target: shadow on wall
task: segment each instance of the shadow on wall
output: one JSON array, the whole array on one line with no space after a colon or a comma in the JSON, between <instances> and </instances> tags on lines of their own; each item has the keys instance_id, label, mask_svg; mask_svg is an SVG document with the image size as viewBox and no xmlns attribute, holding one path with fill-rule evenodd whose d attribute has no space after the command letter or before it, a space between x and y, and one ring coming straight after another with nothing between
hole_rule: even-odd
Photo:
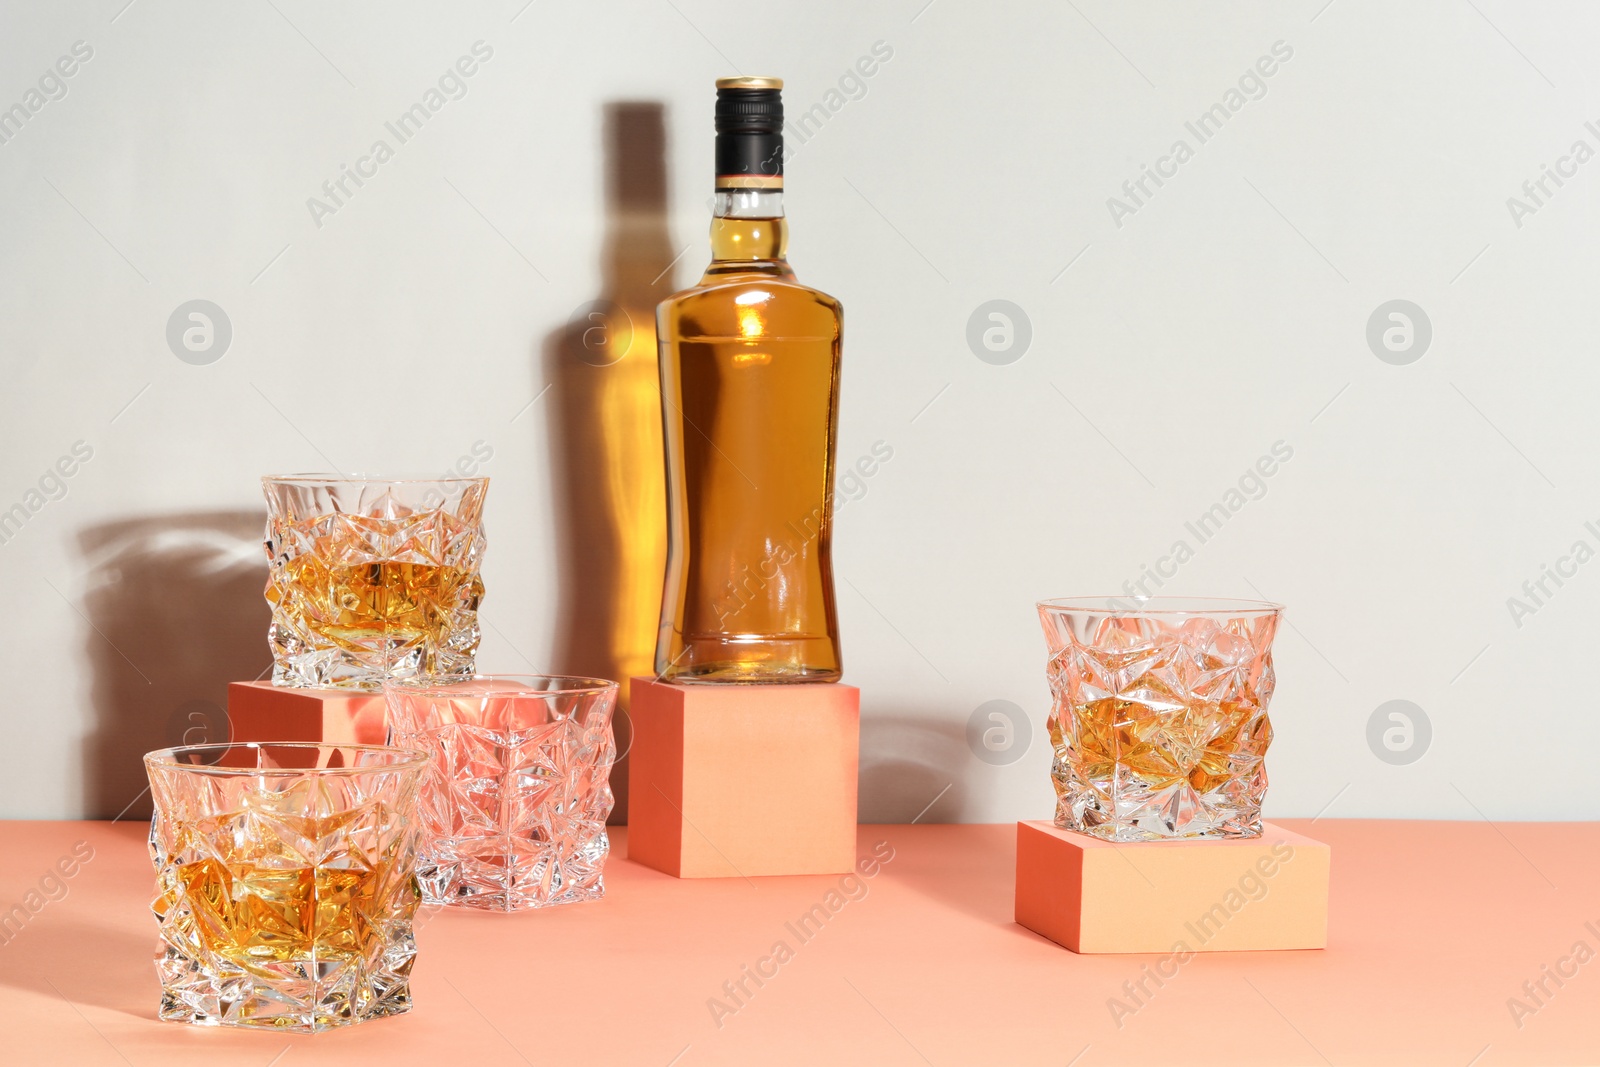
<instances>
[{"instance_id":1,"label":"shadow on wall","mask_svg":"<svg viewBox=\"0 0 1600 1067\"><path fill-rule=\"evenodd\" d=\"M141 757L145 752L174 745L227 741L226 692L229 681L255 679L272 665L266 636L271 615L263 597L267 564L261 548L264 513L242 511L180 514L126 520L94 526L80 533L79 543L90 572L86 608L92 627L87 648L93 671L94 729L85 742L85 810L90 818L147 818L151 809Z\"/></svg>"},{"instance_id":2,"label":"shadow on wall","mask_svg":"<svg viewBox=\"0 0 1600 1067\"><path fill-rule=\"evenodd\" d=\"M957 723L890 713L862 718L860 767L858 789L858 820L862 823L940 823L961 821L965 807L965 787L961 779L963 769L972 758L965 741L965 730Z\"/></svg>"},{"instance_id":3,"label":"shadow on wall","mask_svg":"<svg viewBox=\"0 0 1600 1067\"><path fill-rule=\"evenodd\" d=\"M660 615L666 536L664 471L654 305L672 291L672 250L667 227L664 111L658 102L619 102L604 108L607 232L601 258L603 287L600 297L575 310L566 326L547 338L535 362L536 391L549 381L552 393L545 405L555 497L559 562L558 635L552 670L614 679L622 683L616 727L619 752L632 741L626 715L627 679L651 674ZM618 761L611 778L616 801L611 822L627 821L626 758Z\"/></svg>"}]
</instances>

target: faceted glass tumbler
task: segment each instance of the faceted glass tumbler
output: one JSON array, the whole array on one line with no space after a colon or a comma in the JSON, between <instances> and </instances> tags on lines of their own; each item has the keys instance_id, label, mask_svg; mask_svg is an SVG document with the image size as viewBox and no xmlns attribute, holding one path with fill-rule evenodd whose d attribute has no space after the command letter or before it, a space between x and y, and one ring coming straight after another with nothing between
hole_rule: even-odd
<instances>
[{"instance_id":1,"label":"faceted glass tumbler","mask_svg":"<svg viewBox=\"0 0 1600 1067\"><path fill-rule=\"evenodd\" d=\"M419 848L418 875L426 902L506 911L591 900L604 896L603 866L610 847L605 822L614 802L608 779L616 755L612 726L618 684L598 679L545 676L483 675L468 681L437 684L395 679L385 685L390 743L429 754L419 806L423 835Z\"/></svg>"},{"instance_id":2,"label":"faceted glass tumbler","mask_svg":"<svg viewBox=\"0 0 1600 1067\"><path fill-rule=\"evenodd\" d=\"M1054 752L1052 774L1057 800L1056 825L1114 841L1253 837L1261 835L1261 806L1267 785L1264 757L1273 735L1267 708L1275 686L1271 649L1282 606L1246 600L1151 598L1072 598L1039 602L1038 609L1050 653L1047 668L1053 703L1048 725Z\"/></svg>"},{"instance_id":3,"label":"faceted glass tumbler","mask_svg":"<svg viewBox=\"0 0 1600 1067\"><path fill-rule=\"evenodd\" d=\"M159 878L153 907L163 945L156 961L162 987L159 1015L163 1020L312 1033L410 1010L409 978L415 951L412 920L421 898L415 875L417 789L427 759L418 753L373 746L289 744L198 745L152 752L144 758L155 802L148 848Z\"/></svg>"},{"instance_id":4,"label":"faceted glass tumbler","mask_svg":"<svg viewBox=\"0 0 1600 1067\"><path fill-rule=\"evenodd\" d=\"M269 639L274 656L274 685L379 690L385 677L464 678L473 675L480 636L477 612L484 591L479 571L486 545L481 519L488 478L396 479L308 475L263 478L268 514L265 541L270 573L265 595L273 611Z\"/></svg>"}]
</instances>

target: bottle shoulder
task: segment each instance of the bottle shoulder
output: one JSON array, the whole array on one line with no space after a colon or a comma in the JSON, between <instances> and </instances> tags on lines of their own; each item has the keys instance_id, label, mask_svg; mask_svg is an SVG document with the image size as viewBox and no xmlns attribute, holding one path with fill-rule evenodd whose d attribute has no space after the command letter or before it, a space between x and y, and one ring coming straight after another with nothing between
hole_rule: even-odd
<instances>
[{"instance_id":1,"label":"bottle shoulder","mask_svg":"<svg viewBox=\"0 0 1600 1067\"><path fill-rule=\"evenodd\" d=\"M793 300L809 300L832 307L842 307L841 302L830 294L798 281L793 275L748 271L712 274L709 270L696 285L675 292L661 301L659 306L686 301L706 296L733 298L743 294L761 290L772 290L776 299Z\"/></svg>"},{"instance_id":2,"label":"bottle shoulder","mask_svg":"<svg viewBox=\"0 0 1600 1067\"><path fill-rule=\"evenodd\" d=\"M658 305L658 318L664 335L742 338L801 337L836 339L841 335L842 305L836 297L785 276L751 272L705 276L699 284L671 295Z\"/></svg>"}]
</instances>

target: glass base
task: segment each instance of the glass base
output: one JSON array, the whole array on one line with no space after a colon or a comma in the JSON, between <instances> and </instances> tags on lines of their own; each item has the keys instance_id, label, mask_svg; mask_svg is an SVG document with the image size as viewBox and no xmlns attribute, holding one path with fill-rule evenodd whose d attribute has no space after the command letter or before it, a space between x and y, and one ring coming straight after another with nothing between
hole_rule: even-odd
<instances>
[{"instance_id":1,"label":"glass base","mask_svg":"<svg viewBox=\"0 0 1600 1067\"><path fill-rule=\"evenodd\" d=\"M494 911L515 911L596 900L605 896L603 866L609 851L609 836L603 826L579 848L557 850L554 846L525 841L507 842L503 839L440 839L425 847L418 863L418 879L426 905L444 905Z\"/></svg>"},{"instance_id":2,"label":"glass base","mask_svg":"<svg viewBox=\"0 0 1600 1067\"><path fill-rule=\"evenodd\" d=\"M720 666L710 665L694 671L663 676L662 680L675 684L701 684L734 685L831 683L840 681L841 671L801 667L783 671L764 669L751 670L747 665Z\"/></svg>"},{"instance_id":3,"label":"glass base","mask_svg":"<svg viewBox=\"0 0 1600 1067\"><path fill-rule=\"evenodd\" d=\"M658 650L659 680L670 683L748 684L829 683L841 680L837 640L830 635L789 633L765 634L692 633L683 635L681 648L673 658L663 663L671 648Z\"/></svg>"},{"instance_id":4,"label":"glass base","mask_svg":"<svg viewBox=\"0 0 1600 1067\"><path fill-rule=\"evenodd\" d=\"M359 651L338 647L316 647L274 624L269 629L269 642L275 657L271 683L278 687L343 689L378 692L386 679L424 678L441 682L459 681L473 677L479 631L475 621L466 630L452 636L465 650L435 644L380 646Z\"/></svg>"},{"instance_id":5,"label":"glass base","mask_svg":"<svg viewBox=\"0 0 1600 1067\"><path fill-rule=\"evenodd\" d=\"M446 906L496 912L512 912L598 900L606 896L603 876L583 886L564 887L558 894L530 892L525 889L489 887L449 871L441 871L437 884L437 895L425 888L425 903L431 906Z\"/></svg>"},{"instance_id":6,"label":"glass base","mask_svg":"<svg viewBox=\"0 0 1600 1067\"><path fill-rule=\"evenodd\" d=\"M184 948L168 942L156 962L162 985L159 1018L164 1021L300 1033L312 1033L409 1012L412 1002L408 979L416 950L409 926L403 935L391 938L375 967L347 961L264 962L258 965L261 975L189 955Z\"/></svg>"},{"instance_id":7,"label":"glass base","mask_svg":"<svg viewBox=\"0 0 1600 1067\"><path fill-rule=\"evenodd\" d=\"M1261 837L1262 825L1259 803L1236 804L1214 798L1206 804L1184 785L1160 792L1150 791L1138 796L1120 795L1108 811L1097 789L1087 794L1062 793L1058 798L1054 824L1061 828L1115 842L1142 842L1193 839L1245 839Z\"/></svg>"}]
</instances>

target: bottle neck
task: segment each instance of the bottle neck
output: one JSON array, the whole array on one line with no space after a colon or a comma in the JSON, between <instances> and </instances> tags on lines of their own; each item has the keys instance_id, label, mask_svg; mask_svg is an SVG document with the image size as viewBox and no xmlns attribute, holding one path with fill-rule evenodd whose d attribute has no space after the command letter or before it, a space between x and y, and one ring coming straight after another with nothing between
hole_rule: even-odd
<instances>
[{"instance_id":1,"label":"bottle neck","mask_svg":"<svg viewBox=\"0 0 1600 1067\"><path fill-rule=\"evenodd\" d=\"M783 212L781 187L755 189L717 189L715 197L711 229L712 269L772 270L776 273L789 273L786 261L787 225Z\"/></svg>"}]
</instances>

